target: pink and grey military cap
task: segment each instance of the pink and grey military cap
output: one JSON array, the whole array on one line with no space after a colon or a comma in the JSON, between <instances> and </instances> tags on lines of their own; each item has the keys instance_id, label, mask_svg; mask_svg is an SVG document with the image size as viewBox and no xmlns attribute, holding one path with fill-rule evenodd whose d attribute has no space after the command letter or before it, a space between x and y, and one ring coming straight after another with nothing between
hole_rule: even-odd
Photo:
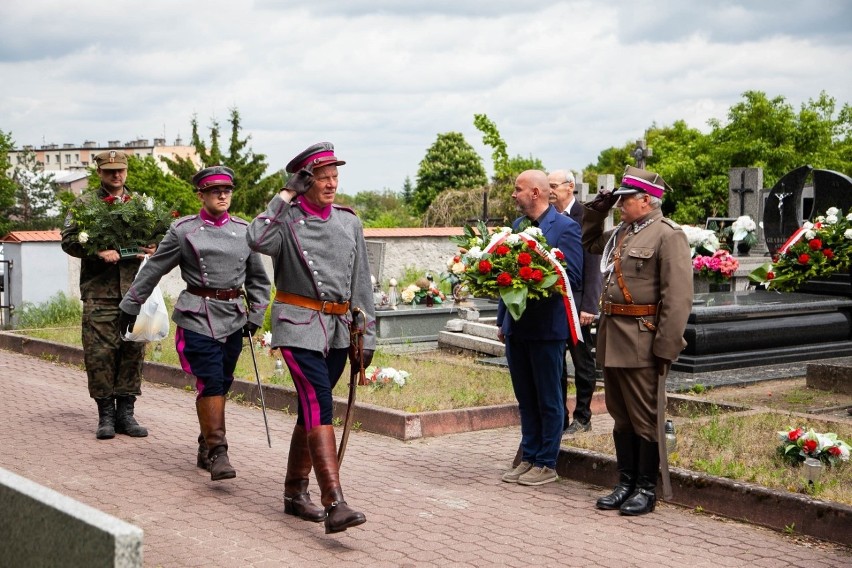
<instances>
[{"instance_id":1,"label":"pink and grey military cap","mask_svg":"<svg viewBox=\"0 0 852 568\"><path fill-rule=\"evenodd\" d=\"M620 186L612 195L628 195L642 192L661 199L666 189L671 189L665 181L659 174L641 169L631 166L626 166Z\"/></svg>"},{"instance_id":2,"label":"pink and grey military cap","mask_svg":"<svg viewBox=\"0 0 852 568\"><path fill-rule=\"evenodd\" d=\"M310 165L312 169L329 165L343 165L347 162L338 159L334 153L334 147L332 143L328 142L320 142L309 147L294 158L288 163L285 169L287 173L293 174Z\"/></svg>"},{"instance_id":3,"label":"pink and grey military cap","mask_svg":"<svg viewBox=\"0 0 852 568\"><path fill-rule=\"evenodd\" d=\"M218 165L203 169L196 173L192 178L192 182L198 191L203 192L218 186L224 186L233 187L235 174L229 167Z\"/></svg>"}]
</instances>

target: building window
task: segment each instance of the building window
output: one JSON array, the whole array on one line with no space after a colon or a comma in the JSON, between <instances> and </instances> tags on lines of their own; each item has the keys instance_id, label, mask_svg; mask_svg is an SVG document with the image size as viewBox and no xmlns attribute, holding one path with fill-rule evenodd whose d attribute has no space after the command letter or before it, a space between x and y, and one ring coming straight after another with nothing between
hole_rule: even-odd
<instances>
[{"instance_id":1,"label":"building window","mask_svg":"<svg viewBox=\"0 0 852 568\"><path fill-rule=\"evenodd\" d=\"M71 156L70 154L66 154L66 164L70 164L71 160Z\"/></svg>"},{"instance_id":2,"label":"building window","mask_svg":"<svg viewBox=\"0 0 852 568\"><path fill-rule=\"evenodd\" d=\"M79 160L79 154L75 154L75 163L79 162L80 158Z\"/></svg>"},{"instance_id":3,"label":"building window","mask_svg":"<svg viewBox=\"0 0 852 568\"><path fill-rule=\"evenodd\" d=\"M50 163L50 157L49 155L45 155L47 165L48 164Z\"/></svg>"}]
</instances>

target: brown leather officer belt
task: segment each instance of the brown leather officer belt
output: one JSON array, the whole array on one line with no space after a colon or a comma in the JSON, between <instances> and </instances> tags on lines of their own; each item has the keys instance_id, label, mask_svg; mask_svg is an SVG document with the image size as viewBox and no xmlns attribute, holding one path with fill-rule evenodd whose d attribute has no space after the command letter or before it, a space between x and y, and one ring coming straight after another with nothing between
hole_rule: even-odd
<instances>
[{"instance_id":1,"label":"brown leather officer belt","mask_svg":"<svg viewBox=\"0 0 852 568\"><path fill-rule=\"evenodd\" d=\"M349 311L349 301L340 303L328 301L324 301L282 291L276 292L275 300L279 302L318 311L325 314L336 315L343 315Z\"/></svg>"},{"instance_id":2,"label":"brown leather officer belt","mask_svg":"<svg viewBox=\"0 0 852 568\"><path fill-rule=\"evenodd\" d=\"M604 302L603 307L603 313L606 315L619 315L637 317L656 315L657 310L657 305L625 304L616 304L608 302Z\"/></svg>"},{"instance_id":3,"label":"brown leather officer belt","mask_svg":"<svg viewBox=\"0 0 852 568\"><path fill-rule=\"evenodd\" d=\"M185 290L191 294L207 298L212 298L220 300L231 300L239 297L243 294L241 288L225 289L215 289L189 285Z\"/></svg>"}]
</instances>

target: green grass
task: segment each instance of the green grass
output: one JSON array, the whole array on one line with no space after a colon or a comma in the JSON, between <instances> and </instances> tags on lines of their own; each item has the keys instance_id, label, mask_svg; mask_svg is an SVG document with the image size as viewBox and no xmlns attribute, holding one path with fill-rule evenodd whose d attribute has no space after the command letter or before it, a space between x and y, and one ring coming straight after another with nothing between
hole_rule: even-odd
<instances>
[{"instance_id":1,"label":"green grass","mask_svg":"<svg viewBox=\"0 0 852 568\"><path fill-rule=\"evenodd\" d=\"M805 480L801 467L788 465L775 452L779 444L777 433L798 425L814 429L818 432L833 432L847 442L852 440L852 423L826 422L815 417L805 420L799 416L783 412L772 411L760 413L723 413L701 418L677 420L677 451L668 456L671 466L751 483L775 489L806 494L821 499L852 505L852 462L846 462L836 467L824 467L819 481L810 487ZM577 436L570 440L563 440L563 444L614 455L614 449L611 434Z\"/></svg>"}]
</instances>

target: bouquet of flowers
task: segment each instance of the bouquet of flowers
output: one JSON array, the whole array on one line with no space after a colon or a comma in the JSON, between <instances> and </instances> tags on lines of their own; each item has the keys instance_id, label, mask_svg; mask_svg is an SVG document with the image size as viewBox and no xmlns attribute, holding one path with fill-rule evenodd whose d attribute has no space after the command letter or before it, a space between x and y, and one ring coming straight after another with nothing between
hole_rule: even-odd
<instances>
[{"instance_id":1,"label":"bouquet of flowers","mask_svg":"<svg viewBox=\"0 0 852 568\"><path fill-rule=\"evenodd\" d=\"M564 254L557 248L550 248L539 228L530 226L517 233L508 227L501 228L489 237L488 230L481 221L478 226L478 233L468 226L464 226L464 236L452 237L451 241L459 246L461 253L452 258L451 271L458 274L473 296L496 298L500 297L515 320L519 319L525 310L527 299L540 299L559 294L565 296L568 290Z\"/></svg>"},{"instance_id":2,"label":"bouquet of flowers","mask_svg":"<svg viewBox=\"0 0 852 568\"><path fill-rule=\"evenodd\" d=\"M427 278L422 277L402 290L400 294L403 303L410 304L419 304L425 301L428 302L427 297L431 297L431 300L435 303L442 303L446 296L431 282Z\"/></svg>"},{"instance_id":3,"label":"bouquet of flowers","mask_svg":"<svg viewBox=\"0 0 852 568\"><path fill-rule=\"evenodd\" d=\"M69 212L74 223L79 228L78 241L90 255L99 251L111 249L119 251L125 256L136 256L139 246L159 242L178 213L162 203L156 202L150 197L143 194L134 196L126 195L119 197L109 196L103 199L95 199L88 202L78 202L70 208Z\"/></svg>"},{"instance_id":4,"label":"bouquet of flowers","mask_svg":"<svg viewBox=\"0 0 852 568\"><path fill-rule=\"evenodd\" d=\"M731 236L731 241L740 242L749 247L753 246L758 242L755 233L757 226L750 216L744 215L737 218L731 225L728 230Z\"/></svg>"},{"instance_id":5,"label":"bouquet of flowers","mask_svg":"<svg viewBox=\"0 0 852 568\"><path fill-rule=\"evenodd\" d=\"M410 373L390 367L382 367L370 366L365 370L366 380L366 384L375 389L390 386L400 388L405 385Z\"/></svg>"},{"instance_id":6,"label":"bouquet of flowers","mask_svg":"<svg viewBox=\"0 0 852 568\"><path fill-rule=\"evenodd\" d=\"M710 256L696 255L693 259L693 269L699 276L717 284L722 283L731 278L739 266L739 261L728 252L722 249L718 249Z\"/></svg>"},{"instance_id":7,"label":"bouquet of flowers","mask_svg":"<svg viewBox=\"0 0 852 568\"><path fill-rule=\"evenodd\" d=\"M816 433L812 428L807 431L800 427L786 431L777 432L780 443L777 449L778 454L786 461L792 464L802 462L808 457L817 459L828 465L836 466L841 462L849 460L850 446L833 433Z\"/></svg>"},{"instance_id":8,"label":"bouquet of flowers","mask_svg":"<svg viewBox=\"0 0 852 568\"><path fill-rule=\"evenodd\" d=\"M689 225L680 225L685 234L686 234L693 258L697 255L711 256L720 246L718 237L714 231Z\"/></svg>"},{"instance_id":9,"label":"bouquet of flowers","mask_svg":"<svg viewBox=\"0 0 852 568\"><path fill-rule=\"evenodd\" d=\"M768 288L781 291L795 291L807 281L815 278L829 276L834 273L849 270L852 258L852 208L845 216L834 206L827 210L825 215L817 217L813 223L807 222L792 235L773 257L772 264L768 263L754 270L749 276L752 281L766 284Z\"/></svg>"}]
</instances>

